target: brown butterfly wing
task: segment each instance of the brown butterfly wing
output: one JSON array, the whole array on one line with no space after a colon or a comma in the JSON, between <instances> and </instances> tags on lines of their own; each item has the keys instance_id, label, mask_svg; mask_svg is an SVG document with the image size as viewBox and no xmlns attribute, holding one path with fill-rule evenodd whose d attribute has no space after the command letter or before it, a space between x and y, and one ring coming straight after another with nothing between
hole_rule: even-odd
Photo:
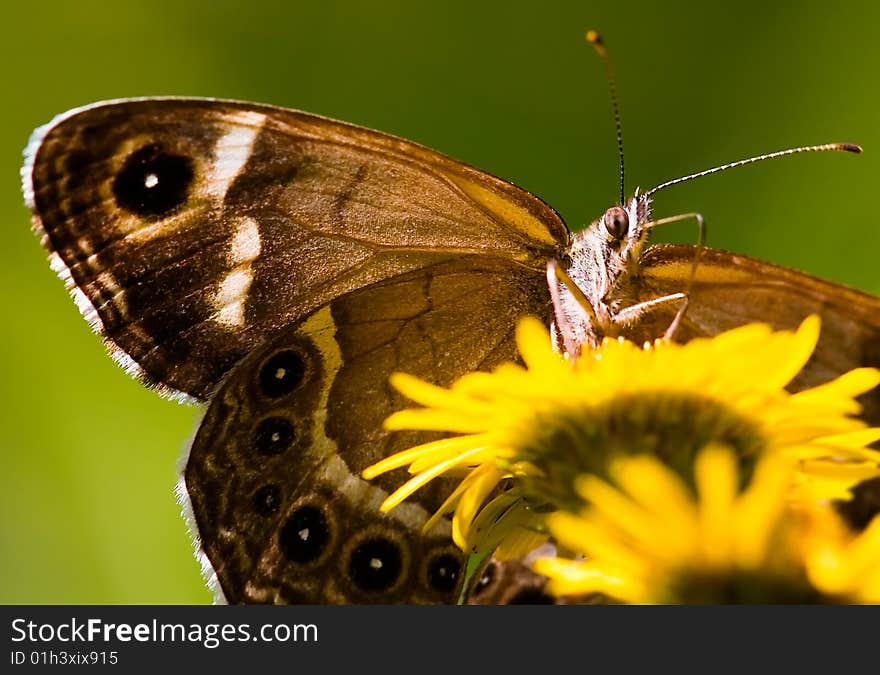
<instances>
[{"instance_id":1,"label":"brown butterfly wing","mask_svg":"<svg viewBox=\"0 0 880 675\"><path fill-rule=\"evenodd\" d=\"M465 601L470 605L506 605L569 604L566 599L554 597L547 589L547 578L533 571L530 564L524 560L513 560L501 561L491 558L476 575Z\"/></svg>"},{"instance_id":2,"label":"brown butterfly wing","mask_svg":"<svg viewBox=\"0 0 880 675\"><path fill-rule=\"evenodd\" d=\"M358 476L365 466L431 435L385 433L381 420L405 403L387 386L390 373L399 369L444 385L466 372L514 358L513 330L518 317L529 313L550 321L550 302L544 278L545 260L564 251L570 235L559 217L541 201L510 184L407 141L303 113L257 105L210 100L150 99L106 103L65 114L34 134L23 173L25 194L56 271L65 279L85 316L104 336L118 360L162 392L211 400L193 443L181 485L181 497L190 505L204 560L223 598L233 602L449 602L455 599L462 560L449 541L448 522L426 539L418 530L445 493L441 485L420 493L419 500L383 516L377 505L404 478L399 474L368 484Z\"/></svg>"},{"instance_id":3,"label":"brown butterfly wing","mask_svg":"<svg viewBox=\"0 0 880 675\"><path fill-rule=\"evenodd\" d=\"M185 472L182 494L188 494L206 562L214 573L222 598L230 602L451 603L457 600L464 556L451 545L447 520L426 537L419 530L448 492L449 484L433 483L386 515L377 510L383 499L407 478L404 469L367 483L359 475L366 466L394 452L438 436L425 433L388 433L381 422L392 412L409 404L387 384L389 372L404 371L445 386L470 370L489 368L516 356L513 333L517 317L528 313L550 319L548 294L533 272L507 259L485 255L457 258L407 272L340 296L298 320L244 358L229 374L212 400L193 443Z\"/></svg>"},{"instance_id":4,"label":"brown butterfly wing","mask_svg":"<svg viewBox=\"0 0 880 675\"><path fill-rule=\"evenodd\" d=\"M334 298L377 281L466 257L495 256L538 271L568 243L568 230L555 212L534 196L499 179L402 139L300 112L247 103L189 99L146 99L103 103L67 113L34 133L23 172L24 191L54 268L66 281L88 321L103 335L117 360L165 393L206 399L229 369L256 345Z\"/></svg>"},{"instance_id":5,"label":"brown butterfly wing","mask_svg":"<svg viewBox=\"0 0 880 675\"><path fill-rule=\"evenodd\" d=\"M710 336L749 322L765 322L778 329L794 329L811 313L822 317L821 335L813 357L791 386L796 389L818 385L854 368L865 366L880 367L880 298L794 270L716 249L704 249L690 293L690 301L678 338L684 340L699 336ZM639 277L634 281L638 301L686 290L696 248L688 245L657 245L648 249L641 260ZM635 329L638 339L649 339L663 333L671 320L675 309L652 314ZM865 406L864 415L871 423L880 424L880 394L870 393L861 399Z\"/></svg>"}]
</instances>

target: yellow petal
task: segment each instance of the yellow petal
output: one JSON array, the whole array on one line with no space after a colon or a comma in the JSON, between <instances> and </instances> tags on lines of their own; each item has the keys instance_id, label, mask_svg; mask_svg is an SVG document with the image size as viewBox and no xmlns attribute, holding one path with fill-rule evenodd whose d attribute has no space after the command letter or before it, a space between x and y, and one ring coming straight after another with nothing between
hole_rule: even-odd
<instances>
[{"instance_id":1,"label":"yellow petal","mask_svg":"<svg viewBox=\"0 0 880 675\"><path fill-rule=\"evenodd\" d=\"M524 317L516 326L516 341L521 357L530 371L540 372L545 369L555 371L565 367L565 362L561 356L554 351L547 328L538 320L532 317Z\"/></svg>"},{"instance_id":2,"label":"yellow petal","mask_svg":"<svg viewBox=\"0 0 880 675\"><path fill-rule=\"evenodd\" d=\"M643 585L637 579L617 574L613 571L591 563L557 558L540 558L533 563L533 570L549 578L548 589L557 596L600 593L624 602L639 604L643 603L647 594Z\"/></svg>"},{"instance_id":3,"label":"yellow petal","mask_svg":"<svg viewBox=\"0 0 880 675\"><path fill-rule=\"evenodd\" d=\"M646 510L655 512L664 522L692 522L696 515L693 506L693 497L681 478L655 458L650 456L627 457L622 463L616 459L611 462L611 473L633 500Z\"/></svg>"},{"instance_id":4,"label":"yellow petal","mask_svg":"<svg viewBox=\"0 0 880 675\"><path fill-rule=\"evenodd\" d=\"M643 574L646 567L650 567L655 562L618 531L597 519L576 516L565 512L556 512L548 515L546 520L547 528L562 548L598 560L634 575Z\"/></svg>"},{"instance_id":5,"label":"yellow petal","mask_svg":"<svg viewBox=\"0 0 880 675\"><path fill-rule=\"evenodd\" d=\"M485 452L485 448L474 448L447 460L440 462L410 479L385 499L380 507L381 511L386 512L397 506L405 499L429 482L457 465L464 464L473 457Z\"/></svg>"},{"instance_id":6,"label":"yellow petal","mask_svg":"<svg viewBox=\"0 0 880 675\"><path fill-rule=\"evenodd\" d=\"M399 411L391 415L385 420L384 427L389 430L411 430L446 431L462 433L477 433L487 431L486 417L460 413L444 409L426 408L424 409L408 409Z\"/></svg>"},{"instance_id":7,"label":"yellow petal","mask_svg":"<svg viewBox=\"0 0 880 675\"><path fill-rule=\"evenodd\" d=\"M791 463L781 458L769 456L760 461L756 467L748 488L735 505L732 521L729 525L734 542L736 561L739 567L745 569L755 569L767 560L772 537L785 507L793 472Z\"/></svg>"},{"instance_id":8,"label":"yellow petal","mask_svg":"<svg viewBox=\"0 0 880 675\"><path fill-rule=\"evenodd\" d=\"M503 561L519 559L524 557L546 542L548 538L547 534L542 532L522 527L517 527L508 533L501 541L498 547L495 551L494 557L499 560Z\"/></svg>"},{"instance_id":9,"label":"yellow petal","mask_svg":"<svg viewBox=\"0 0 880 675\"><path fill-rule=\"evenodd\" d=\"M486 497L503 478L503 473L492 465L483 465L474 472L475 476L468 490L462 494L457 504L453 518L453 541L464 551L467 547L468 531L476 513L483 503Z\"/></svg>"},{"instance_id":10,"label":"yellow petal","mask_svg":"<svg viewBox=\"0 0 880 675\"><path fill-rule=\"evenodd\" d=\"M426 458L433 460L446 456L454 456L463 451L480 447L485 447L486 435L468 435L467 436L453 437L422 444L394 454L364 469L361 474L364 479L370 480L384 473L407 465L420 458Z\"/></svg>"},{"instance_id":11,"label":"yellow petal","mask_svg":"<svg viewBox=\"0 0 880 675\"><path fill-rule=\"evenodd\" d=\"M880 370L873 368L857 368L846 373L827 383L794 394L792 398L802 401L816 401L823 404L836 399L849 399L871 390L880 384Z\"/></svg>"},{"instance_id":12,"label":"yellow petal","mask_svg":"<svg viewBox=\"0 0 880 675\"><path fill-rule=\"evenodd\" d=\"M728 528L737 492L738 473L736 461L733 452L721 445L713 444L701 451L695 461L694 473L699 499L699 519L703 557L711 567L725 566L730 560L730 538Z\"/></svg>"},{"instance_id":13,"label":"yellow petal","mask_svg":"<svg viewBox=\"0 0 880 675\"><path fill-rule=\"evenodd\" d=\"M593 508L591 512L601 513L602 517L615 527L620 529L625 535L633 538L642 543L651 542L657 534L657 523L648 512L609 484L594 476L588 474L579 478L576 484L578 491Z\"/></svg>"}]
</instances>

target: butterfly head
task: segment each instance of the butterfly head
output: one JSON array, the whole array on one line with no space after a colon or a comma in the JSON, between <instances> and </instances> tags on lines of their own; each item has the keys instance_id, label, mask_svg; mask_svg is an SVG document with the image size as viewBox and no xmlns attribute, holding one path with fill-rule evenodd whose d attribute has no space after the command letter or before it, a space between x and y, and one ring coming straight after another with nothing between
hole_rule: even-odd
<instances>
[{"instance_id":1,"label":"butterfly head","mask_svg":"<svg viewBox=\"0 0 880 675\"><path fill-rule=\"evenodd\" d=\"M648 230L645 226L650 219L650 201L647 196L639 194L637 190L635 195L624 205L616 205L607 209L600 219L590 226L596 228L606 244L610 249L615 250L628 259L639 254L647 238Z\"/></svg>"},{"instance_id":2,"label":"butterfly head","mask_svg":"<svg viewBox=\"0 0 880 675\"><path fill-rule=\"evenodd\" d=\"M650 228L650 198L637 192L625 205L616 205L607 209L601 217L584 230L574 235L570 251L570 264L569 273L574 281L582 288L594 307L609 301L608 292L615 288L620 277L636 266L647 241Z\"/></svg>"},{"instance_id":3,"label":"butterfly head","mask_svg":"<svg viewBox=\"0 0 880 675\"><path fill-rule=\"evenodd\" d=\"M631 285L625 281L636 276L640 258L651 228L649 196L636 193L627 203L610 207L602 216L585 229L573 235L564 259L565 266L564 273L558 273L556 266L547 269L556 316L555 324L569 351L575 354L583 344L596 344L604 335L615 335L614 317L621 308L633 303L630 294ZM556 284L555 278L561 279L562 283Z\"/></svg>"}]
</instances>

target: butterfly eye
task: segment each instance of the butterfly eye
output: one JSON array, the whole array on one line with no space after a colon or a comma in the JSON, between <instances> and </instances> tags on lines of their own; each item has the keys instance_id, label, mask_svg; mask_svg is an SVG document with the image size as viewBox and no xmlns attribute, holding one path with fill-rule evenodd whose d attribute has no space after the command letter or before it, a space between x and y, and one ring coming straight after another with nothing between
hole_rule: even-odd
<instances>
[{"instance_id":1,"label":"butterfly eye","mask_svg":"<svg viewBox=\"0 0 880 675\"><path fill-rule=\"evenodd\" d=\"M629 217L625 209L619 206L615 206L608 209L603 216L603 222L607 232L614 240L621 240L625 238L629 229Z\"/></svg>"}]
</instances>

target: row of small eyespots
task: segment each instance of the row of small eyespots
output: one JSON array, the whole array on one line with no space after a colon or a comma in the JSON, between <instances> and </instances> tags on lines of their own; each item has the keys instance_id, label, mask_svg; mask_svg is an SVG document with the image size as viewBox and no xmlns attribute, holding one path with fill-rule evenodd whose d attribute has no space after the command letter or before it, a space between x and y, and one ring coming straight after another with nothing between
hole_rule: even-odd
<instances>
[{"instance_id":1,"label":"row of small eyespots","mask_svg":"<svg viewBox=\"0 0 880 675\"><path fill-rule=\"evenodd\" d=\"M374 534L350 547L345 569L350 580L361 590L367 592L379 592L394 587L406 572L405 563L408 557L402 549L404 542L392 538ZM301 505L287 517L278 533L280 549L289 562L303 565L316 562L325 554L333 539L331 528L332 517L328 518L324 511L328 506L317 501ZM260 393L272 400L293 394L304 382L309 369L305 355L298 349L286 349L271 356L258 371L257 384ZM276 415L260 420L252 435L252 446L257 453L266 456L278 455L288 449L296 440L296 427L288 418ZM454 591L462 566L460 556L445 549L432 555L425 569L423 582L433 591L448 594ZM281 486L269 484L261 487L254 494L252 500L254 511L265 517L274 516L284 504Z\"/></svg>"}]
</instances>

